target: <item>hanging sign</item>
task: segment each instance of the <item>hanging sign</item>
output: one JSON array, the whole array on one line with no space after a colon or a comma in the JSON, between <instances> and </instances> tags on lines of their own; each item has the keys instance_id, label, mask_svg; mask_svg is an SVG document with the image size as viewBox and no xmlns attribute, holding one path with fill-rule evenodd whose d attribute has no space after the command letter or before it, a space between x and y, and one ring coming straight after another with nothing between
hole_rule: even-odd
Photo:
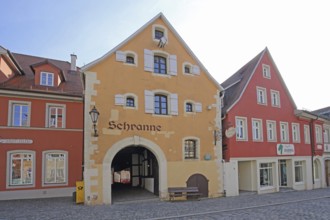
<instances>
[{"instance_id":1,"label":"hanging sign","mask_svg":"<svg viewBox=\"0 0 330 220\"><path fill-rule=\"evenodd\" d=\"M32 144L33 142L33 140L29 139L0 139L0 144Z\"/></svg>"}]
</instances>

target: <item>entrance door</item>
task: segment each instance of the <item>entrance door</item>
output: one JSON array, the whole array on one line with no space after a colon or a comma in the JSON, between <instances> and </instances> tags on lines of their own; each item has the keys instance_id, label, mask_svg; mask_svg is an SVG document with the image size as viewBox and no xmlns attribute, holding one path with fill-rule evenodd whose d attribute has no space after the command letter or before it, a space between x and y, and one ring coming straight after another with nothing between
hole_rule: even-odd
<instances>
[{"instance_id":1,"label":"entrance door","mask_svg":"<svg viewBox=\"0 0 330 220\"><path fill-rule=\"evenodd\" d=\"M330 184L330 160L326 160L325 162L325 166L326 178L326 183L329 188Z\"/></svg>"},{"instance_id":2,"label":"entrance door","mask_svg":"<svg viewBox=\"0 0 330 220\"><path fill-rule=\"evenodd\" d=\"M208 197L208 181L205 176L204 176L200 174L195 174L191 176L190 176L187 182L187 186L190 187L195 186L193 187L198 187L200 193L202 194L201 197Z\"/></svg>"},{"instance_id":3,"label":"entrance door","mask_svg":"<svg viewBox=\"0 0 330 220\"><path fill-rule=\"evenodd\" d=\"M279 178L280 184L279 182L280 187L286 187L287 185L287 167L286 160L280 160L279 163Z\"/></svg>"}]
</instances>

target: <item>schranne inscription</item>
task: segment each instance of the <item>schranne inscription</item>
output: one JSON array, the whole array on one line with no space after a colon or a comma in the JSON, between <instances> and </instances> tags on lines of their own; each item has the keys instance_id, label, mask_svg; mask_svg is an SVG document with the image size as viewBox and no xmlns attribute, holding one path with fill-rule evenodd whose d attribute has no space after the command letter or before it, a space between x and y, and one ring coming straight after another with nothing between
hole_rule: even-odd
<instances>
[{"instance_id":1,"label":"schranne inscription","mask_svg":"<svg viewBox=\"0 0 330 220\"><path fill-rule=\"evenodd\" d=\"M109 129L113 129L112 130L116 129L126 131L161 131L161 127L160 125L156 125L140 124L132 124L125 122L121 123L117 123L114 121L110 121L109 124Z\"/></svg>"}]
</instances>

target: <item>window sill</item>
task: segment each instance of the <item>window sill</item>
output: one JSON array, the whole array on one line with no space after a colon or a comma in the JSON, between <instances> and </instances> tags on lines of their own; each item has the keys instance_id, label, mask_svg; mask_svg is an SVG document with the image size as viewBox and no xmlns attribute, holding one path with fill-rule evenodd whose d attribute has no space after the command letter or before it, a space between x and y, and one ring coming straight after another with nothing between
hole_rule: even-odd
<instances>
[{"instance_id":1,"label":"window sill","mask_svg":"<svg viewBox=\"0 0 330 220\"><path fill-rule=\"evenodd\" d=\"M166 78L172 78L172 75L169 75L167 72L166 74L158 73L153 72L152 75L155 76Z\"/></svg>"}]
</instances>

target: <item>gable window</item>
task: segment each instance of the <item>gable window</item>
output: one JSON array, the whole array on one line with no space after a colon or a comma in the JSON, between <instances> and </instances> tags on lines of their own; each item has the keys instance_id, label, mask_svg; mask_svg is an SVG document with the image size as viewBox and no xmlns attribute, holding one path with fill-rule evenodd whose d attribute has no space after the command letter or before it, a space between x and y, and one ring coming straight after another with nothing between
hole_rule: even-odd
<instances>
[{"instance_id":1,"label":"gable window","mask_svg":"<svg viewBox=\"0 0 330 220\"><path fill-rule=\"evenodd\" d=\"M165 74L167 73L167 69L166 58L159 56L154 56L154 73Z\"/></svg>"},{"instance_id":2,"label":"gable window","mask_svg":"<svg viewBox=\"0 0 330 220\"><path fill-rule=\"evenodd\" d=\"M126 56L126 63L134 64L134 57L132 56L128 56L130 55Z\"/></svg>"},{"instance_id":3,"label":"gable window","mask_svg":"<svg viewBox=\"0 0 330 220\"><path fill-rule=\"evenodd\" d=\"M126 106L129 107L134 107L135 105L134 98L132 97L127 97L126 100Z\"/></svg>"},{"instance_id":4,"label":"gable window","mask_svg":"<svg viewBox=\"0 0 330 220\"><path fill-rule=\"evenodd\" d=\"M253 140L256 141L261 141L263 140L262 133L262 120L258 119L252 119L252 126Z\"/></svg>"},{"instance_id":5,"label":"gable window","mask_svg":"<svg viewBox=\"0 0 330 220\"><path fill-rule=\"evenodd\" d=\"M155 39L161 39L164 35L164 31L160 30L161 29L156 29L155 32Z\"/></svg>"},{"instance_id":6,"label":"gable window","mask_svg":"<svg viewBox=\"0 0 330 220\"><path fill-rule=\"evenodd\" d=\"M8 124L12 126L20 126L18 127L30 126L30 109L31 103L29 102L13 101L9 101L9 111Z\"/></svg>"},{"instance_id":7,"label":"gable window","mask_svg":"<svg viewBox=\"0 0 330 220\"><path fill-rule=\"evenodd\" d=\"M263 105L267 105L267 101L266 90L265 88L257 87L257 103Z\"/></svg>"},{"instance_id":8,"label":"gable window","mask_svg":"<svg viewBox=\"0 0 330 220\"><path fill-rule=\"evenodd\" d=\"M9 176L8 185L11 186L19 186L32 185L34 181L35 159L34 160L35 155L34 152L30 151L23 152L15 151L11 151L13 152L8 152L9 173L8 178Z\"/></svg>"},{"instance_id":9,"label":"gable window","mask_svg":"<svg viewBox=\"0 0 330 220\"><path fill-rule=\"evenodd\" d=\"M190 74L191 72L191 67L187 65L185 65L184 68L184 73Z\"/></svg>"},{"instance_id":10,"label":"gable window","mask_svg":"<svg viewBox=\"0 0 330 220\"><path fill-rule=\"evenodd\" d=\"M240 117L236 117L236 140L247 140L247 122L246 118Z\"/></svg>"},{"instance_id":11,"label":"gable window","mask_svg":"<svg viewBox=\"0 0 330 220\"><path fill-rule=\"evenodd\" d=\"M305 144L310 144L310 129L309 125L304 125L304 138Z\"/></svg>"},{"instance_id":12,"label":"gable window","mask_svg":"<svg viewBox=\"0 0 330 220\"><path fill-rule=\"evenodd\" d=\"M64 128L65 126L65 105L61 105L47 104L47 113L48 117L47 122L48 120L48 127L46 124L46 127L53 128Z\"/></svg>"},{"instance_id":13,"label":"gable window","mask_svg":"<svg viewBox=\"0 0 330 220\"><path fill-rule=\"evenodd\" d=\"M271 91L271 102L273 107L280 107L280 95L278 91L272 90Z\"/></svg>"},{"instance_id":14,"label":"gable window","mask_svg":"<svg viewBox=\"0 0 330 220\"><path fill-rule=\"evenodd\" d=\"M271 66L267 65L263 64L262 66L263 70L263 74L264 78L266 78L270 79L271 78L270 67Z\"/></svg>"},{"instance_id":15,"label":"gable window","mask_svg":"<svg viewBox=\"0 0 330 220\"><path fill-rule=\"evenodd\" d=\"M277 140L276 129L276 122L274 121L267 121L267 138L269 142L272 142Z\"/></svg>"},{"instance_id":16,"label":"gable window","mask_svg":"<svg viewBox=\"0 0 330 220\"><path fill-rule=\"evenodd\" d=\"M65 152L60 152L54 151L56 152L45 152L43 153L44 163L44 183L47 184L62 184L67 182L67 153Z\"/></svg>"},{"instance_id":17,"label":"gable window","mask_svg":"<svg viewBox=\"0 0 330 220\"><path fill-rule=\"evenodd\" d=\"M41 72L40 77L40 85L49 86L54 86L54 74L49 72Z\"/></svg>"},{"instance_id":18,"label":"gable window","mask_svg":"<svg viewBox=\"0 0 330 220\"><path fill-rule=\"evenodd\" d=\"M280 130L281 134L280 132L281 136L280 134L281 138L281 142L289 142L289 138L288 123L286 122L280 122Z\"/></svg>"},{"instance_id":19,"label":"gable window","mask_svg":"<svg viewBox=\"0 0 330 220\"><path fill-rule=\"evenodd\" d=\"M193 112L193 104L191 103L186 103L186 112Z\"/></svg>"},{"instance_id":20,"label":"gable window","mask_svg":"<svg viewBox=\"0 0 330 220\"><path fill-rule=\"evenodd\" d=\"M319 125L315 125L315 129L316 141L317 144L321 144L322 142L322 127Z\"/></svg>"},{"instance_id":21,"label":"gable window","mask_svg":"<svg viewBox=\"0 0 330 220\"><path fill-rule=\"evenodd\" d=\"M166 115L168 114L168 107L167 96L158 94L156 94L154 98L154 108L155 114Z\"/></svg>"},{"instance_id":22,"label":"gable window","mask_svg":"<svg viewBox=\"0 0 330 220\"><path fill-rule=\"evenodd\" d=\"M292 141L298 143L300 142L300 129L299 124L295 123L292 123Z\"/></svg>"},{"instance_id":23,"label":"gable window","mask_svg":"<svg viewBox=\"0 0 330 220\"><path fill-rule=\"evenodd\" d=\"M273 168L272 163L260 163L259 167L260 177L260 187L266 187L273 186Z\"/></svg>"},{"instance_id":24,"label":"gable window","mask_svg":"<svg viewBox=\"0 0 330 220\"><path fill-rule=\"evenodd\" d=\"M184 158L187 159L197 159L197 140L192 139L188 139L184 141Z\"/></svg>"}]
</instances>

